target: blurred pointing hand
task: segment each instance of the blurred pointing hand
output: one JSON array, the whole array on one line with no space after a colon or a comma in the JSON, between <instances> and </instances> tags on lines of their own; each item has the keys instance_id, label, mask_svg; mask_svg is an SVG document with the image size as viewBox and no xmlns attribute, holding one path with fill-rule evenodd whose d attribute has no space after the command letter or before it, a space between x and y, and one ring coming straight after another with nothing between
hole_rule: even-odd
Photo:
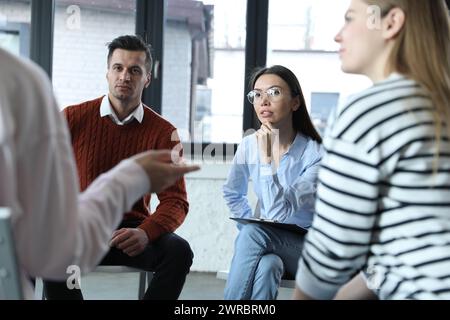
<instances>
[{"instance_id":1,"label":"blurred pointing hand","mask_svg":"<svg viewBox=\"0 0 450 320\"><path fill-rule=\"evenodd\" d=\"M146 172L151 182L151 188L150 192L158 193L166 189L172 185L185 174L190 172L199 170L200 166L182 164L182 161L178 155L168 150L154 150L150 151L144 152L132 157ZM175 165L173 159L178 162Z\"/></svg>"}]
</instances>

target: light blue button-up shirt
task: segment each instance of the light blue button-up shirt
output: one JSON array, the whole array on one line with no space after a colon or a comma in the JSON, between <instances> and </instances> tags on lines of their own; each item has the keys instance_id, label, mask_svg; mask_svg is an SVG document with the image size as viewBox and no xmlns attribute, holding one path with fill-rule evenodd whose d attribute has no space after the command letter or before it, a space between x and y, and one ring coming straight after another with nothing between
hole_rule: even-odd
<instances>
[{"instance_id":1,"label":"light blue button-up shirt","mask_svg":"<svg viewBox=\"0 0 450 320\"><path fill-rule=\"evenodd\" d=\"M260 158L255 133L243 139L237 150L226 182L223 188L224 197L233 217L246 218L253 216L253 211L248 202L247 195L249 178L253 183L253 189L259 202L261 218L276 220L280 222L296 224L300 226L309 227L312 221L314 210L318 171L323 152L322 146L311 138L298 134L287 152L282 156L278 169L272 170L271 165L260 164Z\"/></svg>"}]
</instances>

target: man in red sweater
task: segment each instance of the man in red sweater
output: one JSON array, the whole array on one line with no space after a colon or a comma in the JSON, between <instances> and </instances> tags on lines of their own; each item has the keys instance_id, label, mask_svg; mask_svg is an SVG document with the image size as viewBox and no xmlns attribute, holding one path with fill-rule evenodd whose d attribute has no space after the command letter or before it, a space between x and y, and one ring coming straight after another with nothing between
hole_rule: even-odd
<instances>
[{"instance_id":1,"label":"man in red sweater","mask_svg":"<svg viewBox=\"0 0 450 320\"><path fill-rule=\"evenodd\" d=\"M109 95L76 105L67 107L64 111L69 127L78 170L81 190L85 190L96 177L113 167L122 160L145 150L160 149L174 149L179 143L176 128L141 102L143 89L150 85L152 60L149 48L141 39L135 36L122 36L113 40L109 45L107 79L109 86ZM152 214L149 207L150 193L133 205L132 211L125 213L123 222L112 235L110 244L111 248L100 264L105 265L125 265L155 272L154 276L145 294L144 299L178 299L193 260L193 254L188 243L173 232L182 224L188 211L188 204L183 177L171 187L157 194L160 203ZM45 296L50 299L82 299L81 291L76 289L69 290L64 283L44 281Z\"/></svg>"}]
</instances>

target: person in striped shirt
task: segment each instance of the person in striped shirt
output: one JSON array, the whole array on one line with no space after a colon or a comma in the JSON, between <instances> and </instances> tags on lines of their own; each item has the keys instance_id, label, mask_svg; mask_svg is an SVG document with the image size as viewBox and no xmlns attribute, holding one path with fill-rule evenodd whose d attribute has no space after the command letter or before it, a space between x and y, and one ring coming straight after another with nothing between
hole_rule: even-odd
<instances>
[{"instance_id":1,"label":"person in striped shirt","mask_svg":"<svg viewBox=\"0 0 450 320\"><path fill-rule=\"evenodd\" d=\"M372 87L351 97L347 102L337 108L334 122L330 124L324 142L326 152L319 173L319 182L315 217L307 236L297 272L294 298L332 299L341 286L357 275L354 281L365 284L381 299L450 299L450 163L449 124L450 78L450 40L448 10L443 0L428 1L418 0L352 0L345 17L345 24L335 38L341 47L339 52L344 72L367 75L374 83Z\"/></svg>"}]
</instances>

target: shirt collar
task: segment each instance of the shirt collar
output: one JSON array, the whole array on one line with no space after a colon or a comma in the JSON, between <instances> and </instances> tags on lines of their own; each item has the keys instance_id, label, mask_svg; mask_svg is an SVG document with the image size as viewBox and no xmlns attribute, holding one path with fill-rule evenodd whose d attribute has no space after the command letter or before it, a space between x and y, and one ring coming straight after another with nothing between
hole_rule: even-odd
<instances>
[{"instance_id":1,"label":"shirt collar","mask_svg":"<svg viewBox=\"0 0 450 320\"><path fill-rule=\"evenodd\" d=\"M299 133L297 133L295 138L293 142L286 153L286 155L292 154L297 155L302 154L305 148L308 141L308 139L303 135Z\"/></svg>"},{"instance_id":2,"label":"shirt collar","mask_svg":"<svg viewBox=\"0 0 450 320\"><path fill-rule=\"evenodd\" d=\"M124 125L131 122L134 118L135 119L140 123L142 123L144 115L144 111L142 101L139 105L133 112L122 121L120 121L113 109L109 100L108 95L106 95L102 100L100 108L100 116L102 117L109 116L113 121L115 123L118 125Z\"/></svg>"}]
</instances>

